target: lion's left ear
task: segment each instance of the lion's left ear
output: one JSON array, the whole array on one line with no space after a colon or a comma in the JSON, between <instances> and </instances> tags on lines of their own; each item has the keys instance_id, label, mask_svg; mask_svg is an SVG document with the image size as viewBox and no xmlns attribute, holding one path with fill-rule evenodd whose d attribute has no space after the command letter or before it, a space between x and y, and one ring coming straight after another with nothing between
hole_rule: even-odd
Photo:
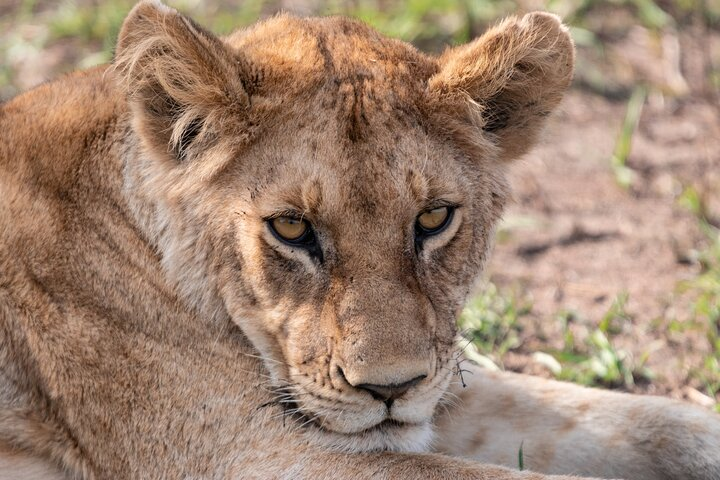
<instances>
[{"instance_id":1,"label":"lion's left ear","mask_svg":"<svg viewBox=\"0 0 720 480\"><path fill-rule=\"evenodd\" d=\"M537 12L518 18L507 19L471 43L448 50L440 59L440 71L429 79L429 93L441 108L457 109L460 104L460 112L452 112L489 133L499 147L501 158L507 160L523 154L531 147L544 120L560 101L572 78L574 59L574 47L568 32L556 15Z\"/></svg>"},{"instance_id":2,"label":"lion's left ear","mask_svg":"<svg viewBox=\"0 0 720 480\"><path fill-rule=\"evenodd\" d=\"M140 135L145 143L158 153L179 162L189 160L210 148L216 138L242 138L242 120L247 118L250 102L246 85L251 73L241 54L233 51L218 38L185 16L155 0L143 0L130 12L121 29L115 56L114 65L131 104Z\"/></svg>"}]
</instances>

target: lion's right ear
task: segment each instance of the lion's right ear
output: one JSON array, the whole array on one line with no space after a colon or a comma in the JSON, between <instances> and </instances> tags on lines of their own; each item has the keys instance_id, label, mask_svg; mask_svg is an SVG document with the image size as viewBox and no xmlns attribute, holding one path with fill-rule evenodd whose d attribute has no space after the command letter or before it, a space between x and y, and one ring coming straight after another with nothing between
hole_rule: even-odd
<instances>
[{"instance_id":1,"label":"lion's right ear","mask_svg":"<svg viewBox=\"0 0 720 480\"><path fill-rule=\"evenodd\" d=\"M161 154L168 155L178 161L184 161L207 149L216 138L222 138L223 130L235 125L246 115L249 108L249 98L243 82L247 75L247 66L243 60L218 38L181 14L157 1L145 0L136 5L124 22L120 32L114 62L115 69L128 96L140 135L149 147Z\"/></svg>"},{"instance_id":2,"label":"lion's right ear","mask_svg":"<svg viewBox=\"0 0 720 480\"><path fill-rule=\"evenodd\" d=\"M430 98L448 114L457 116L478 129L477 135L490 137L497 147L501 158L505 160L513 159L523 154L531 147L548 115L558 104L572 79L574 60L574 46L568 30L555 15L536 11L520 18L514 17L508 18L471 43L450 49L439 59L440 71L429 80Z\"/></svg>"}]
</instances>

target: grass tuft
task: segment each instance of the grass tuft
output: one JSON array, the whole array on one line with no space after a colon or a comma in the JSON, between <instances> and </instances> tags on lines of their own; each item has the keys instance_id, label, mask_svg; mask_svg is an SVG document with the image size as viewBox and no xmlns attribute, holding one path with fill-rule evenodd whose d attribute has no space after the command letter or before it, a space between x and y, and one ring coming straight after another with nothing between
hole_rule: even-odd
<instances>
[{"instance_id":1,"label":"grass tuft","mask_svg":"<svg viewBox=\"0 0 720 480\"><path fill-rule=\"evenodd\" d=\"M691 371L691 376L703 384L708 395L715 399L720 390L720 229L710 223L711 214L702 194L692 187L687 187L679 199L679 203L695 215L706 237L707 247L693 254L700 268L700 274L690 281L682 282L679 286L681 291L693 293L695 299L692 313L693 317L687 324L699 326L704 330L709 347L709 352L705 357L701 368L696 368ZM720 412L720 408L716 403L716 409Z\"/></svg>"},{"instance_id":2,"label":"grass tuft","mask_svg":"<svg viewBox=\"0 0 720 480\"><path fill-rule=\"evenodd\" d=\"M469 341L477 349L478 353L492 359L494 363L500 363L504 354L520 345L519 334L522 329L519 319L530 313L532 306L531 302L526 298L522 298L511 292L501 292L493 283L489 283L485 289L471 300L465 307L458 322L463 337Z\"/></svg>"},{"instance_id":3,"label":"grass tuft","mask_svg":"<svg viewBox=\"0 0 720 480\"><path fill-rule=\"evenodd\" d=\"M518 469L521 471L525 470L524 469L524 462L523 447L524 441L521 441L521 443L518 452Z\"/></svg>"},{"instance_id":4,"label":"grass tuft","mask_svg":"<svg viewBox=\"0 0 720 480\"><path fill-rule=\"evenodd\" d=\"M631 151L632 139L637 128L647 93L645 86L639 86L633 92L628 102L626 112L621 129L617 139L611 160L611 167L617 184L624 189L629 189L631 187L636 175L634 171L626 164Z\"/></svg>"}]
</instances>

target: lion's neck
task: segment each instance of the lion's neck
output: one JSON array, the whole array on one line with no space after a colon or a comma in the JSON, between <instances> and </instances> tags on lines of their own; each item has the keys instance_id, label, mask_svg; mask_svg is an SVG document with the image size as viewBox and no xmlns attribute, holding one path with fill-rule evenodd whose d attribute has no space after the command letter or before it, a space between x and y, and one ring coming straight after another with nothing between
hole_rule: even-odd
<instances>
[{"instance_id":1,"label":"lion's neck","mask_svg":"<svg viewBox=\"0 0 720 480\"><path fill-rule=\"evenodd\" d=\"M139 139L129 125L122 154L123 170L123 181L122 194L128 206L130 215L143 236L157 253L160 267L164 276L177 292L181 300L193 311L216 324L227 322L229 317L220 296L212 274L211 254L202 233L202 227L187 215L187 206L168 199L168 193L179 174L168 165L160 163L150 157L150 153L144 150Z\"/></svg>"}]
</instances>

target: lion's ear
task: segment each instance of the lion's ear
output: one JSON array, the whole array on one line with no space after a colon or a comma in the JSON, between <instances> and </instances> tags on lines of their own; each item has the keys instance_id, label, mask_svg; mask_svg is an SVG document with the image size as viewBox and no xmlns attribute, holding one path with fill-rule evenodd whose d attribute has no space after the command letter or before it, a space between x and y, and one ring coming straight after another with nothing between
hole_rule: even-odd
<instances>
[{"instance_id":1,"label":"lion's ear","mask_svg":"<svg viewBox=\"0 0 720 480\"><path fill-rule=\"evenodd\" d=\"M228 124L237 124L249 107L249 98L242 81L247 76L242 59L218 38L181 14L157 1L146 0L139 3L129 14L121 28L114 61L115 69L120 75L120 81L128 96L140 135L149 147L179 161L187 160L206 149Z\"/></svg>"},{"instance_id":2,"label":"lion's ear","mask_svg":"<svg viewBox=\"0 0 720 480\"><path fill-rule=\"evenodd\" d=\"M440 71L429 80L429 89L435 100L452 108L460 107L461 112L455 112L490 134L495 141L504 160L514 158L526 152L532 145L545 117L557 106L572 78L574 59L574 47L567 30L555 15L537 12L505 20L471 43L448 50L440 59Z\"/></svg>"}]
</instances>

